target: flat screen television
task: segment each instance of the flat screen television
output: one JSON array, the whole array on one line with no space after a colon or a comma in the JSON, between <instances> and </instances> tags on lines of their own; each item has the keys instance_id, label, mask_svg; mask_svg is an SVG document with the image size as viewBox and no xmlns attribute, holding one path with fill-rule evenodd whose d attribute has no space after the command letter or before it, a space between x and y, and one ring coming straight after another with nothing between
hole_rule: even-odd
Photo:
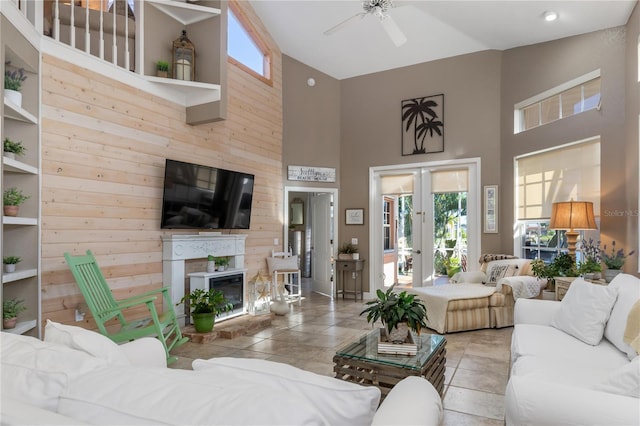
<instances>
[{"instance_id":1,"label":"flat screen television","mask_svg":"<svg viewBox=\"0 0 640 426\"><path fill-rule=\"evenodd\" d=\"M254 175L250 174L167 159L165 170L161 225L162 229L249 229L250 224L254 179Z\"/></svg>"}]
</instances>

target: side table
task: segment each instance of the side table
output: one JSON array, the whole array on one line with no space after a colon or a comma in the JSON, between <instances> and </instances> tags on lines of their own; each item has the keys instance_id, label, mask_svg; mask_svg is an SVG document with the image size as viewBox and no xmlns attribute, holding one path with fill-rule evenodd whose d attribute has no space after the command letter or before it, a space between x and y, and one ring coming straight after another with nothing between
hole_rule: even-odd
<instances>
[{"instance_id":1,"label":"side table","mask_svg":"<svg viewBox=\"0 0 640 426\"><path fill-rule=\"evenodd\" d=\"M346 293L354 295L354 301L358 301L358 294L360 295L360 299L363 300L363 276L362 272L364 268L364 259L353 260L352 258L347 260L336 260L337 284L336 295L342 293L343 299L344 299ZM345 274L352 274L353 290L347 290L347 283L352 280L345 279ZM358 280L359 282L359 291L358 288Z\"/></svg>"},{"instance_id":2,"label":"side table","mask_svg":"<svg viewBox=\"0 0 640 426\"><path fill-rule=\"evenodd\" d=\"M560 301L563 299L572 283L577 277L554 277L555 282L556 292L556 301ZM601 279L599 280L584 280L597 285L606 285L608 284L605 280Z\"/></svg>"}]
</instances>

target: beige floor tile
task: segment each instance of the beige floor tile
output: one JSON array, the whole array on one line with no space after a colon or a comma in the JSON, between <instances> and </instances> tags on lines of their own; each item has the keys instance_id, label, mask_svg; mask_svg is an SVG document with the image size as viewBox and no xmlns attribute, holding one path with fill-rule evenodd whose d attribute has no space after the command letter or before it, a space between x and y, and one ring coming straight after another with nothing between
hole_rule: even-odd
<instances>
[{"instance_id":1,"label":"beige floor tile","mask_svg":"<svg viewBox=\"0 0 640 426\"><path fill-rule=\"evenodd\" d=\"M444 408L448 410L499 420L504 419L504 396L470 389L461 388L450 385L444 399Z\"/></svg>"},{"instance_id":2,"label":"beige floor tile","mask_svg":"<svg viewBox=\"0 0 640 426\"><path fill-rule=\"evenodd\" d=\"M504 426L504 422L501 420L492 419L448 410L444 410L444 417L441 426Z\"/></svg>"},{"instance_id":3,"label":"beige floor tile","mask_svg":"<svg viewBox=\"0 0 640 426\"><path fill-rule=\"evenodd\" d=\"M469 354L465 354L460 361L459 368L484 372L493 372L506 375L508 374L510 364L508 360L492 358Z\"/></svg>"},{"instance_id":4,"label":"beige floor tile","mask_svg":"<svg viewBox=\"0 0 640 426\"><path fill-rule=\"evenodd\" d=\"M490 344L480 343L469 343L465 351L465 354L480 356L497 359L505 361L509 361L510 357L510 349L501 345Z\"/></svg>"},{"instance_id":5,"label":"beige floor tile","mask_svg":"<svg viewBox=\"0 0 640 426\"><path fill-rule=\"evenodd\" d=\"M455 375L450 383L453 386L499 394L503 395L505 390L508 378L506 373L493 372L490 370L482 371L466 370L460 367L456 369Z\"/></svg>"}]
</instances>

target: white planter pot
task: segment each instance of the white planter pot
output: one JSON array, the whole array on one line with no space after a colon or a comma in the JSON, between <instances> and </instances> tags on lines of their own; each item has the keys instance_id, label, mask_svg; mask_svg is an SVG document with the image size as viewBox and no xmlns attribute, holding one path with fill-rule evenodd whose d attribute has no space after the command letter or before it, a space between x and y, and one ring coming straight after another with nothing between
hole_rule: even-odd
<instances>
[{"instance_id":1,"label":"white planter pot","mask_svg":"<svg viewBox=\"0 0 640 426\"><path fill-rule=\"evenodd\" d=\"M11 152L5 152L3 153L6 158L15 159L16 157L15 158L15 153Z\"/></svg>"},{"instance_id":2,"label":"white planter pot","mask_svg":"<svg viewBox=\"0 0 640 426\"><path fill-rule=\"evenodd\" d=\"M352 255L352 259L355 260L359 260L359 253L353 253Z\"/></svg>"},{"instance_id":3,"label":"white planter pot","mask_svg":"<svg viewBox=\"0 0 640 426\"><path fill-rule=\"evenodd\" d=\"M9 100L11 102L21 108L22 106L22 94L21 92L9 89L5 89L4 93L5 99Z\"/></svg>"},{"instance_id":4,"label":"white planter pot","mask_svg":"<svg viewBox=\"0 0 640 426\"><path fill-rule=\"evenodd\" d=\"M11 273L15 272L16 266L16 264L4 264L4 269L6 273Z\"/></svg>"},{"instance_id":5,"label":"white planter pot","mask_svg":"<svg viewBox=\"0 0 640 426\"><path fill-rule=\"evenodd\" d=\"M207 264L207 273L211 273L215 272L215 261L208 261Z\"/></svg>"}]
</instances>

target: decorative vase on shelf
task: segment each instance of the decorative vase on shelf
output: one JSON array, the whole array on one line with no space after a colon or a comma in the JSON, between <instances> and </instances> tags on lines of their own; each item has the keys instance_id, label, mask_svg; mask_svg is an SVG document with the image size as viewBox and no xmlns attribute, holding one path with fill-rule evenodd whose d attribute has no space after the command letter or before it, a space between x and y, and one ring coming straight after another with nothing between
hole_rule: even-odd
<instances>
[{"instance_id":1,"label":"decorative vase on shelf","mask_svg":"<svg viewBox=\"0 0 640 426\"><path fill-rule=\"evenodd\" d=\"M6 158L15 159L15 153L11 152L6 152L5 150L4 155Z\"/></svg>"},{"instance_id":2,"label":"decorative vase on shelf","mask_svg":"<svg viewBox=\"0 0 640 426\"><path fill-rule=\"evenodd\" d=\"M5 205L7 206L3 206L4 215L6 216L10 216L14 217L17 216L19 208L19 206L11 205Z\"/></svg>"},{"instance_id":3,"label":"decorative vase on shelf","mask_svg":"<svg viewBox=\"0 0 640 426\"><path fill-rule=\"evenodd\" d=\"M208 261L207 264L207 273L211 273L215 272L216 268L215 263L215 261Z\"/></svg>"},{"instance_id":4,"label":"decorative vase on shelf","mask_svg":"<svg viewBox=\"0 0 640 426\"><path fill-rule=\"evenodd\" d=\"M9 89L5 89L4 91L5 99L9 100L12 103L16 105L21 108L22 108L22 93L18 91Z\"/></svg>"},{"instance_id":5,"label":"decorative vase on shelf","mask_svg":"<svg viewBox=\"0 0 640 426\"><path fill-rule=\"evenodd\" d=\"M17 321L17 317L12 317L14 318L3 318L3 329L12 329L16 327Z\"/></svg>"},{"instance_id":6,"label":"decorative vase on shelf","mask_svg":"<svg viewBox=\"0 0 640 426\"><path fill-rule=\"evenodd\" d=\"M15 272L16 268L16 264L4 264L4 269L6 273L11 273Z\"/></svg>"},{"instance_id":7,"label":"decorative vase on shelf","mask_svg":"<svg viewBox=\"0 0 640 426\"><path fill-rule=\"evenodd\" d=\"M608 284L609 283L619 274L622 273L622 270L618 269L606 269L604 273L605 280Z\"/></svg>"}]
</instances>

